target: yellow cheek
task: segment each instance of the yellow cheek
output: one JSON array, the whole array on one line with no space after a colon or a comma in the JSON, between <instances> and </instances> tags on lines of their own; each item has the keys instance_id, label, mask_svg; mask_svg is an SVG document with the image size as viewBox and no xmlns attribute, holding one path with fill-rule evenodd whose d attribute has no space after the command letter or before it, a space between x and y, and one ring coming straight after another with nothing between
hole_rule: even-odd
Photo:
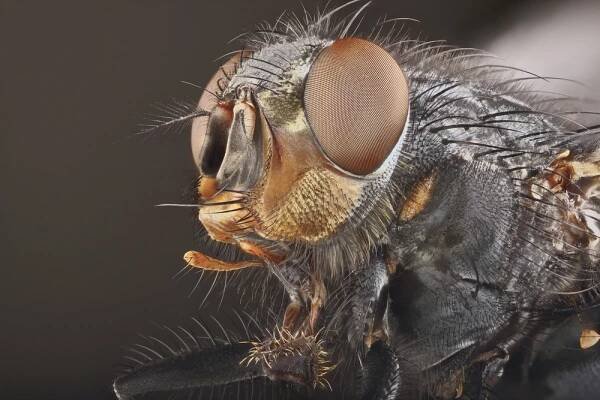
<instances>
[{"instance_id":1,"label":"yellow cheek","mask_svg":"<svg viewBox=\"0 0 600 400\"><path fill-rule=\"evenodd\" d=\"M330 236L348 219L358 198L359 190L344 182L325 169L321 168L315 168L304 173L291 187L289 191L273 209L266 209L258 205L256 210L258 215L257 229L262 236L272 240L317 242Z\"/></svg>"}]
</instances>

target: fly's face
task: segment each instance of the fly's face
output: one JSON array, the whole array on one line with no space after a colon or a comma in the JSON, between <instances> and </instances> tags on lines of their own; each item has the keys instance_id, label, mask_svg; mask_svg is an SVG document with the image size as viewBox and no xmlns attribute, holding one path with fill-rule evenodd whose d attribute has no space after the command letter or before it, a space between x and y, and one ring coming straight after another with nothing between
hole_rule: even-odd
<instances>
[{"instance_id":1,"label":"fly's face","mask_svg":"<svg viewBox=\"0 0 600 400\"><path fill-rule=\"evenodd\" d=\"M241 52L225 63L209 83L198 107L210 111L210 117L195 120L192 131L192 150L201 175L198 190L201 203L199 218L214 240L238 244L249 252L261 252L255 245L260 242L318 243L334 236L351 220L361 217L361 206L388 181L398 158L399 145L408 119L408 84L402 69L387 51L375 44L363 39L349 38L327 41L307 38L302 40L273 44L252 52Z\"/></svg>"}]
</instances>

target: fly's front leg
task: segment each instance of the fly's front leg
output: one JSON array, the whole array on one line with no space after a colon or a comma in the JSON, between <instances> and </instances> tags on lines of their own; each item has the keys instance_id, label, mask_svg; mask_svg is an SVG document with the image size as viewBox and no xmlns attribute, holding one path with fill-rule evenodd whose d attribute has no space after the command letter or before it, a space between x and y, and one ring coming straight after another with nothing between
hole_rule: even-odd
<instances>
[{"instance_id":1,"label":"fly's front leg","mask_svg":"<svg viewBox=\"0 0 600 400\"><path fill-rule=\"evenodd\" d=\"M311 280L310 305L310 309L307 321L307 327L308 331L314 334L318 331L317 326L322 309L325 305L327 294L326 288L322 279L318 275L312 277Z\"/></svg>"},{"instance_id":2,"label":"fly's front leg","mask_svg":"<svg viewBox=\"0 0 600 400\"><path fill-rule=\"evenodd\" d=\"M274 271L276 276L280 279L285 288L289 298L289 302L286 308L282 325L284 330L292 332L298 329L306 314L308 297L307 278L307 274L302 271L295 265L291 263L286 263L281 267Z\"/></svg>"},{"instance_id":3,"label":"fly's front leg","mask_svg":"<svg viewBox=\"0 0 600 400\"><path fill-rule=\"evenodd\" d=\"M256 260L232 262L218 260L196 251L189 251L183 257L190 266L206 270L221 271L228 271L252 267L267 267L277 277L284 287L289 297L289 302L285 311L282 323L274 328L272 337L265 338L262 342L253 343L248 355L244 360L248 368L258 365L262 366L266 376L273 380L281 380L313 386L323 385L327 382L323 378L330 368L320 340L316 337L318 320L326 299L326 289L321 277L316 273L311 273L301 267L300 263L286 259L288 248L276 248L266 246L258 238L239 240L241 250L257 258Z\"/></svg>"},{"instance_id":4,"label":"fly's front leg","mask_svg":"<svg viewBox=\"0 0 600 400\"><path fill-rule=\"evenodd\" d=\"M349 285L348 312L346 316L347 332L349 342L354 349L369 348L377 341L387 341L387 327L385 321L385 314L387 306L387 295L388 269L386 263L381 259L374 262L356 271L351 275Z\"/></svg>"},{"instance_id":5,"label":"fly's front leg","mask_svg":"<svg viewBox=\"0 0 600 400\"><path fill-rule=\"evenodd\" d=\"M372 345L367 355L364 369L359 380L361 384L360 396L361 400L395 400L398 396L402 383L398 358L391 348L384 341L378 341Z\"/></svg>"},{"instance_id":6,"label":"fly's front leg","mask_svg":"<svg viewBox=\"0 0 600 400\"><path fill-rule=\"evenodd\" d=\"M389 265L381 259L377 259L353 273L350 278L349 285L349 296L348 300L349 308L347 315L347 332L350 345L355 348L368 349L363 364L363 368L359 371L360 399L365 400L392 400L398 397L401 386L401 372L398 358L393 349L389 344L388 329L386 321L386 315L388 300L388 281L390 272Z\"/></svg>"},{"instance_id":7,"label":"fly's front leg","mask_svg":"<svg viewBox=\"0 0 600 400\"><path fill-rule=\"evenodd\" d=\"M276 276L281 280L288 294L290 301L286 308L283 323L283 329L292 332L302 332L308 335L314 335L317 331L317 325L321 311L326 301L327 292L324 283L318 274L313 274L301 269L292 263L285 263L283 266L279 267L274 271Z\"/></svg>"},{"instance_id":8,"label":"fly's front leg","mask_svg":"<svg viewBox=\"0 0 600 400\"><path fill-rule=\"evenodd\" d=\"M250 349L250 343L235 343L202 350L195 350L154 361L119 377L114 381L113 388L117 397L123 400L158 392L167 392L240 382L266 376L268 372L259 364L246 365L243 361Z\"/></svg>"},{"instance_id":9,"label":"fly's front leg","mask_svg":"<svg viewBox=\"0 0 600 400\"><path fill-rule=\"evenodd\" d=\"M317 325L320 317L320 312L325 302L326 294L325 285L318 275L301 268L298 264L289 260L279 265L270 265L271 270L283 285L289 297L289 302L285 310L282 323L275 326L270 337L265 338L259 342L254 342L244 362L247 366L262 365L268 378L275 381L285 381L304 385L310 387L327 387L328 383L325 377L332 368L328 355L324 348L324 341L319 337Z\"/></svg>"},{"instance_id":10,"label":"fly's front leg","mask_svg":"<svg viewBox=\"0 0 600 400\"><path fill-rule=\"evenodd\" d=\"M248 364L257 363L263 365L268 372L269 378L303 384L309 386L327 386L326 375L333 367L330 362L322 340L317 334L322 310L325 304L327 294L325 286L319 275L310 273L289 262L274 270L286 289L290 298L290 302L286 309L282 328L275 331L274 336L254 345L247 360ZM397 357L388 344L387 325L385 321L387 298L388 266L381 258L376 260L349 275L343 288L342 305L345 315L344 322L349 341L354 348L368 349L361 372L362 398L372 400L390 400L396 398L400 385L400 372Z\"/></svg>"}]
</instances>

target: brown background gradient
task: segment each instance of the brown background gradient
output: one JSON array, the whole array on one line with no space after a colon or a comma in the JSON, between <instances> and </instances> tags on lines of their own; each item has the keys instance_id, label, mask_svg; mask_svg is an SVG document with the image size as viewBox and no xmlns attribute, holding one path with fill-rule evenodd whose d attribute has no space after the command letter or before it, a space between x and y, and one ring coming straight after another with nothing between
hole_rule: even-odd
<instances>
[{"instance_id":1,"label":"brown background gradient","mask_svg":"<svg viewBox=\"0 0 600 400\"><path fill-rule=\"evenodd\" d=\"M303 12L298 1L240 0L204 1L24 1L0 0L1 81L0 91L0 225L1 229L0 320L0 399L112 399L111 383L126 346L137 340L137 333L152 330L152 321L176 326L198 311L208 280L189 298L194 279L190 276L178 280L170 279L182 266L181 254L194 247L192 219L189 210L153 207L160 202L178 202L196 174L188 148L188 133L142 137L132 135L153 104L173 97L191 100L200 96L197 89L178 83L182 80L203 84L215 69L214 59L236 47L226 42L264 20L274 21L285 8ZM369 27L378 16L411 17L423 21L412 32L466 46L476 46L505 28L525 1L489 0L378 0L369 8L365 26ZM217 305L220 295L208 299L209 308ZM308 10L314 10L316 2L303 1Z\"/></svg>"}]
</instances>

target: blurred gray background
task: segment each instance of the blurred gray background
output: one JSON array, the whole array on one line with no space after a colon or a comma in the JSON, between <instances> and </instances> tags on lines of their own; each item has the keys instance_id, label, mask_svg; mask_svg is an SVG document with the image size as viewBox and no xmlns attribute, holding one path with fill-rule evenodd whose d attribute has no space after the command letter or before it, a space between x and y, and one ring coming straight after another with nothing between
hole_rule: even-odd
<instances>
[{"instance_id":1,"label":"blurred gray background","mask_svg":"<svg viewBox=\"0 0 600 400\"><path fill-rule=\"evenodd\" d=\"M190 210L157 208L154 204L179 201L196 174L188 148L188 133L142 138L133 134L153 104L175 98L194 100L200 91L178 82L184 80L203 85L217 66L212 60L236 47L226 42L264 20L274 21L284 9L302 12L299 1L182 1L131 0L123 1L26 1L0 0L0 125L0 225L1 229L0 320L0 397L4 399L113 399L110 384L127 345L137 341L137 333L152 330L152 321L176 326L196 313L211 280L206 281L189 297L196 278L171 279L183 264L181 257L186 250L195 248ZM592 92L600 85L600 1L419 0L377 0L369 7L364 30L380 16L418 18L422 24L411 24L412 34L465 46L481 47L503 56L507 62L541 74L565 76L590 83ZM220 290L206 302L214 312L220 299ZM307 9L314 10L318 2L303 0ZM236 300L226 297L223 308Z\"/></svg>"}]
</instances>

